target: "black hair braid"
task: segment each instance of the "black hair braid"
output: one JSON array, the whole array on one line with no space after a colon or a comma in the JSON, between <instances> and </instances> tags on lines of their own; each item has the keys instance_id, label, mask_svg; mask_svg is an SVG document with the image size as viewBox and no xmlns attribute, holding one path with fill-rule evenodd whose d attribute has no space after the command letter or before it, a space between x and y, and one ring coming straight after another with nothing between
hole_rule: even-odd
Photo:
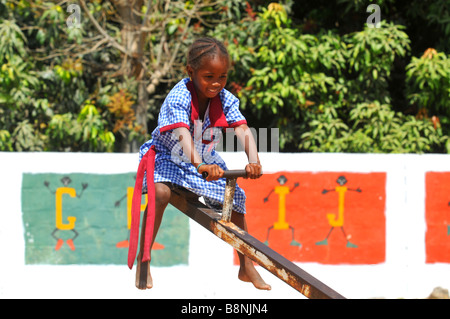
<instances>
[{"instance_id":1,"label":"black hair braid","mask_svg":"<svg viewBox=\"0 0 450 319\"><path fill-rule=\"evenodd\" d=\"M201 60L205 57L210 56L208 57L213 57L219 54L229 59L229 55L227 50L223 43L213 38L207 37L201 38L196 40L190 47L188 51L187 60L187 64L190 65L193 69L197 69L201 64Z\"/></svg>"}]
</instances>

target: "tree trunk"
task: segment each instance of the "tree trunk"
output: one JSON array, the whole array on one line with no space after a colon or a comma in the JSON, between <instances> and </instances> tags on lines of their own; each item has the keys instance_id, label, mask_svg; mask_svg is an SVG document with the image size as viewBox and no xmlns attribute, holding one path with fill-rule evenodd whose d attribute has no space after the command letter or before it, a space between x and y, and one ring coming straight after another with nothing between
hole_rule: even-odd
<instances>
[{"instance_id":1,"label":"tree trunk","mask_svg":"<svg viewBox=\"0 0 450 319\"><path fill-rule=\"evenodd\" d=\"M115 0L114 3L116 7L123 24L121 32L122 44L131 55L123 54L121 72L124 78L133 79L138 82L138 100L134 107L135 111L137 124L140 125L144 134L148 131L147 126L148 94L145 88L145 74L142 62L145 32L141 32L142 24L142 19L140 15L136 14L140 12L143 5L143 0ZM134 140L130 141L127 135L122 142L121 152L138 152L140 144Z\"/></svg>"}]
</instances>

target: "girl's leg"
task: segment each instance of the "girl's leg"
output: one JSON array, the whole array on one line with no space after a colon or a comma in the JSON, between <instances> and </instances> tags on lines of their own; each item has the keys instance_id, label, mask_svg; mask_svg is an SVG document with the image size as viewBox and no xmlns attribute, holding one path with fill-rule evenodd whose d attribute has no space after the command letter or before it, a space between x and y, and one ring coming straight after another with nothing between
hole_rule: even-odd
<instances>
[{"instance_id":1,"label":"girl's leg","mask_svg":"<svg viewBox=\"0 0 450 319\"><path fill-rule=\"evenodd\" d=\"M171 194L171 189L169 184L163 183L155 183L155 219L153 232L152 247L155 240L158 231L161 224L164 212L169 202ZM138 260L136 272L136 287L140 289L149 289L153 287L152 278L150 272L150 262L142 263L138 261L142 259L142 251L138 255ZM145 231L145 227L142 227L141 234L141 241L140 246L142 250ZM146 274L146 284L140 283L140 279L143 274ZM144 213L144 222L147 217L147 207ZM146 268L141 271L141 267ZM150 254L151 252L151 246L150 248Z\"/></svg>"},{"instance_id":2,"label":"girl's leg","mask_svg":"<svg viewBox=\"0 0 450 319\"><path fill-rule=\"evenodd\" d=\"M240 263L240 267L238 277L241 280L247 282L251 282L256 288L264 290L270 290L271 286L265 283L265 282L261 277L253 265L253 261L237 251ZM232 215L231 220L235 225L246 231L247 231L247 227L245 218L245 214L238 213L233 211Z\"/></svg>"}]
</instances>

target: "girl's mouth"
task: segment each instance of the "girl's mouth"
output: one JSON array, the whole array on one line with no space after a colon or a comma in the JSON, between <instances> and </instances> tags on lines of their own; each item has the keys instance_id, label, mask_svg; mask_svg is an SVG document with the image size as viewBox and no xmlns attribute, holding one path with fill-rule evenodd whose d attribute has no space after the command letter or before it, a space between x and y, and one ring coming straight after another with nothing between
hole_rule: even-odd
<instances>
[{"instance_id":1,"label":"girl's mouth","mask_svg":"<svg viewBox=\"0 0 450 319\"><path fill-rule=\"evenodd\" d=\"M218 89L208 89L208 92L211 94L217 94L221 91Z\"/></svg>"}]
</instances>

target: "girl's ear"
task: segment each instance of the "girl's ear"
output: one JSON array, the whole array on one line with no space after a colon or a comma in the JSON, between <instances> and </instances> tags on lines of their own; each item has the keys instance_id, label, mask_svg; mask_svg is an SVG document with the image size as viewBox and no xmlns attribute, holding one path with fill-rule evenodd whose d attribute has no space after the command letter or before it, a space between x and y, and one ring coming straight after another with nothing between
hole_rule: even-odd
<instances>
[{"instance_id":1,"label":"girl's ear","mask_svg":"<svg viewBox=\"0 0 450 319\"><path fill-rule=\"evenodd\" d=\"M192 77L194 72L193 73L193 68L189 65L186 66L186 70L188 74L188 75L192 81Z\"/></svg>"}]
</instances>

